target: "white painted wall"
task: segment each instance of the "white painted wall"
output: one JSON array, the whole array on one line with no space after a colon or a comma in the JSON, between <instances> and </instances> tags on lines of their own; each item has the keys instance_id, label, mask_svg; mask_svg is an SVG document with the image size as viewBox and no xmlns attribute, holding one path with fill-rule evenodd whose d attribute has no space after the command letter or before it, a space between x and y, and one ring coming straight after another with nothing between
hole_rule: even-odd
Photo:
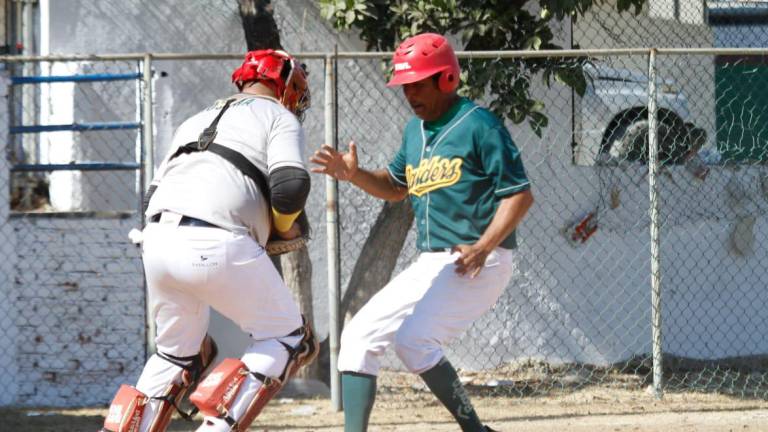
<instances>
[{"instance_id":1,"label":"white painted wall","mask_svg":"<svg viewBox=\"0 0 768 432\"><path fill-rule=\"evenodd\" d=\"M704 10L705 8L703 0L648 0L647 7L648 16L655 19L675 20L687 24L704 24Z\"/></svg>"}]
</instances>

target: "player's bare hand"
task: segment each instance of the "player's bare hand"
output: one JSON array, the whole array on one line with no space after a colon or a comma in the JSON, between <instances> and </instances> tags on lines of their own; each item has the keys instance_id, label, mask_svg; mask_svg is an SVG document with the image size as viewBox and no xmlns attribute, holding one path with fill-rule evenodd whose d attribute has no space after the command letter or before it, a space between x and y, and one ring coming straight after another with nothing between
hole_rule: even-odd
<instances>
[{"instance_id":1,"label":"player's bare hand","mask_svg":"<svg viewBox=\"0 0 768 432\"><path fill-rule=\"evenodd\" d=\"M288 231L282 232L274 230L275 234L280 238L284 240L291 240L297 238L301 235L301 229L298 223L294 222Z\"/></svg>"},{"instance_id":2,"label":"player's bare hand","mask_svg":"<svg viewBox=\"0 0 768 432\"><path fill-rule=\"evenodd\" d=\"M480 273L484 266L489 252L475 245L457 245L451 248L452 253L458 253L461 255L455 260L456 269L456 273L463 276L475 277Z\"/></svg>"},{"instance_id":3,"label":"player's bare hand","mask_svg":"<svg viewBox=\"0 0 768 432\"><path fill-rule=\"evenodd\" d=\"M320 166L311 168L312 172L325 174L340 180L348 181L357 173L358 167L358 160L356 144L352 141L349 144L349 151L344 153L340 153L328 145L324 145L310 157L310 161Z\"/></svg>"}]
</instances>

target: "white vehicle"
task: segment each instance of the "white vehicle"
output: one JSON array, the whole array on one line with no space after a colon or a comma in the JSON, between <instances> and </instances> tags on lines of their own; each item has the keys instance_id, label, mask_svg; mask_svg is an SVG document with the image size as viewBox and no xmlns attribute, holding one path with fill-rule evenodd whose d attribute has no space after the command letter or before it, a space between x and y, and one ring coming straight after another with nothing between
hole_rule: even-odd
<instances>
[{"instance_id":1,"label":"white vehicle","mask_svg":"<svg viewBox=\"0 0 768 432\"><path fill-rule=\"evenodd\" d=\"M648 78L645 74L624 69L618 69L601 65L586 65L585 70L587 77L587 88L583 97L576 98L574 113L574 162L578 165L593 165L597 163L643 162L647 161L648 115L647 109L648 93ZM672 80L664 79L657 83L658 133L660 148L660 160L666 164L680 164L697 151L706 140L706 132L688 122L689 114L687 100Z\"/></svg>"}]
</instances>

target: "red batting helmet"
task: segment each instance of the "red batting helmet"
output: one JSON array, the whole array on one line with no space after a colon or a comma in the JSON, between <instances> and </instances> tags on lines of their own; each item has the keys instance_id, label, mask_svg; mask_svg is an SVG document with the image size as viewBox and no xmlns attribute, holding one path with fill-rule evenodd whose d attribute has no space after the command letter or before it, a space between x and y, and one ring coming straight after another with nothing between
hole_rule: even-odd
<instances>
[{"instance_id":1,"label":"red batting helmet","mask_svg":"<svg viewBox=\"0 0 768 432\"><path fill-rule=\"evenodd\" d=\"M440 91L447 93L453 91L458 87L460 70L457 58L449 42L442 35L431 33L424 33L409 38L402 42L396 50L393 59L393 76L386 86L394 86L416 82L436 74L440 73L438 84Z\"/></svg>"},{"instance_id":2,"label":"red batting helmet","mask_svg":"<svg viewBox=\"0 0 768 432\"><path fill-rule=\"evenodd\" d=\"M246 83L254 81L260 82L272 88L282 105L302 119L305 111L309 108L311 100L307 79L307 74L305 66L296 62L294 58L283 51L269 49L246 52L243 64L232 73L232 81L241 91Z\"/></svg>"}]
</instances>

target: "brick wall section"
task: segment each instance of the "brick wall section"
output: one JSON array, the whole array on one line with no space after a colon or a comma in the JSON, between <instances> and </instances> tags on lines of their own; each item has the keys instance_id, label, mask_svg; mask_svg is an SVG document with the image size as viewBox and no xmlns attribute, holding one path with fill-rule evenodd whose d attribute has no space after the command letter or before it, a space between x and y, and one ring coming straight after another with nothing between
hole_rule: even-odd
<instances>
[{"instance_id":1,"label":"brick wall section","mask_svg":"<svg viewBox=\"0 0 768 432\"><path fill-rule=\"evenodd\" d=\"M16 404L32 406L76 406L108 403L120 383L135 381L143 364L145 352L145 299L139 249L127 241L127 232L137 224L133 215L51 214L18 216L10 219L17 242L17 260L14 267L13 296L16 311L15 322L17 330L16 359L20 378Z\"/></svg>"}]
</instances>

